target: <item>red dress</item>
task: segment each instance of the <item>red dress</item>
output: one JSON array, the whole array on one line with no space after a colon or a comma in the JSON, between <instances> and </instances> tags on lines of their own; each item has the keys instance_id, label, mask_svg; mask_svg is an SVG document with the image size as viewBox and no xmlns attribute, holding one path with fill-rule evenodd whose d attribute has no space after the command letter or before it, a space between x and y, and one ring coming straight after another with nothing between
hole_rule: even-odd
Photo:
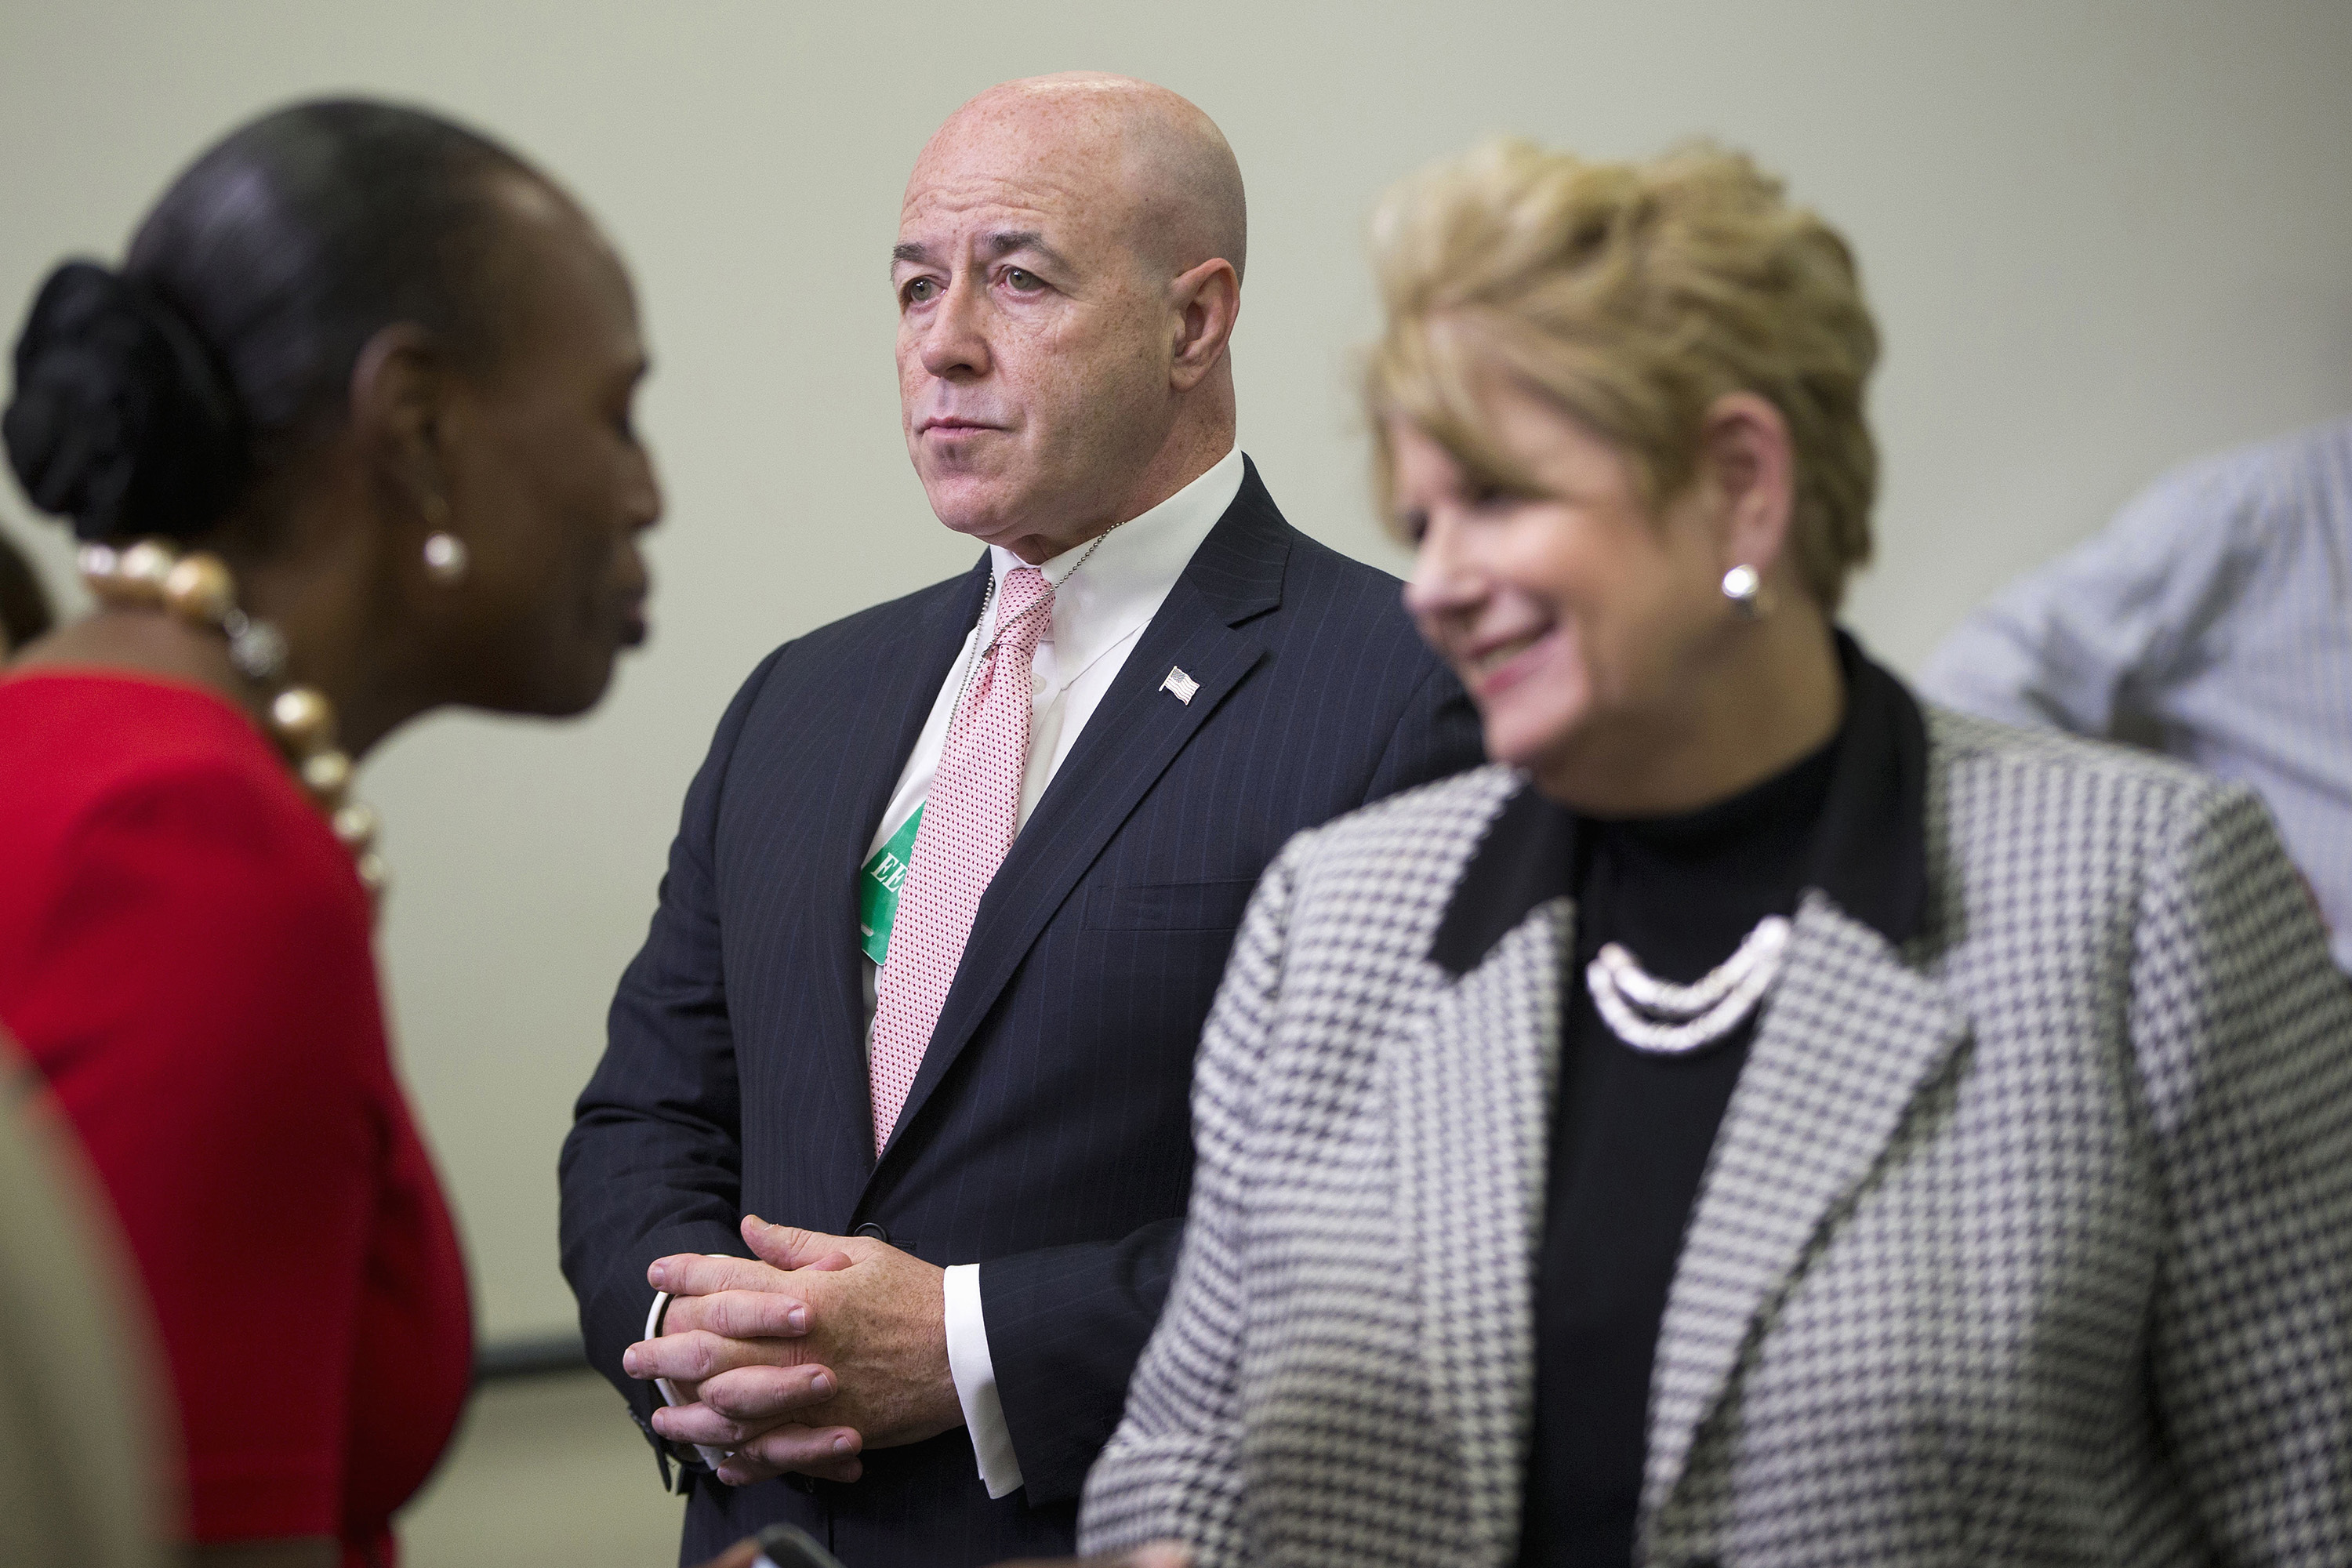
<instances>
[{"instance_id":1,"label":"red dress","mask_svg":"<svg viewBox=\"0 0 2352 1568\"><path fill-rule=\"evenodd\" d=\"M369 905L348 856L256 725L220 697L196 688L110 673L34 670L0 679L0 1018L47 1075L110 1194L149 1293L178 1391L191 1537L199 1542L326 1534L341 1537L346 1564L391 1562L390 1516L422 1483L452 1432L468 1388L471 1327L461 1254L433 1171L391 1067L373 958Z\"/></svg>"}]
</instances>

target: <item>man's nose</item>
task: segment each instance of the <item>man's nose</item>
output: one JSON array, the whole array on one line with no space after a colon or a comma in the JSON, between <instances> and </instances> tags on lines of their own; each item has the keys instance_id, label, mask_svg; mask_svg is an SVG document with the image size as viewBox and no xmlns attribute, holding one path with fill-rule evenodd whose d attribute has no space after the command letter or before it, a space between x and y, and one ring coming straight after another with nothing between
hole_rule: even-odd
<instances>
[{"instance_id":1,"label":"man's nose","mask_svg":"<svg viewBox=\"0 0 2352 1568\"><path fill-rule=\"evenodd\" d=\"M969 277L956 279L940 300L920 342L920 361L928 373L942 379L987 375L992 358L985 331L984 305L975 282Z\"/></svg>"}]
</instances>

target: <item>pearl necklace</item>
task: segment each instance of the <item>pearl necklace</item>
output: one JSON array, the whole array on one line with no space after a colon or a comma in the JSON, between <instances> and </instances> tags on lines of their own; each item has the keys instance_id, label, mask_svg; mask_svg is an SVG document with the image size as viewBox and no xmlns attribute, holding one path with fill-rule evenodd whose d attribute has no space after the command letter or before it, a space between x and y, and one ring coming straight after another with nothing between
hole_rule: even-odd
<instances>
[{"instance_id":1,"label":"pearl necklace","mask_svg":"<svg viewBox=\"0 0 2352 1568\"><path fill-rule=\"evenodd\" d=\"M1586 971L1588 987L1598 1010L1618 1037L1635 1049L1654 1054L1680 1055L1696 1051L1728 1035L1759 1002L1778 976L1792 933L1790 920L1774 914L1759 922L1731 957L1698 981L1685 985L1660 980L1645 973L1626 948L1613 942L1604 945Z\"/></svg>"},{"instance_id":2,"label":"pearl necklace","mask_svg":"<svg viewBox=\"0 0 2352 1568\"><path fill-rule=\"evenodd\" d=\"M279 686L265 709L268 727L306 794L328 819L338 839L352 856L361 882L379 903L389 879L387 868L374 847L380 824L373 809L348 797L353 763L336 743L334 710L324 694L312 688L284 685L287 642L272 625L248 617L236 605L234 576L216 556L202 552L183 555L166 541L148 540L121 549L103 543L83 544L79 556L79 574L95 596L108 607L163 610L194 626L226 637L230 660L243 677L261 687Z\"/></svg>"}]
</instances>

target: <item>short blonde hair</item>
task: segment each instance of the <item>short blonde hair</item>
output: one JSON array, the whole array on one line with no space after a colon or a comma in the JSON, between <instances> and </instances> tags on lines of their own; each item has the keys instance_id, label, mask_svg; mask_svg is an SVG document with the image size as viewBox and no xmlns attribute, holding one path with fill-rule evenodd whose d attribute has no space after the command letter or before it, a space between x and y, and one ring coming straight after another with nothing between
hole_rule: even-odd
<instances>
[{"instance_id":1,"label":"short blonde hair","mask_svg":"<svg viewBox=\"0 0 2352 1568\"><path fill-rule=\"evenodd\" d=\"M1863 398L1880 345L1847 243L1813 213L1786 203L1782 184L1743 155L1700 142L1643 163L1594 163L1513 139L1491 142L1393 187L1377 211L1373 246L1387 324L1369 363L1364 390L1376 439L1376 482L1385 512L1393 517L1389 420L1399 417L1425 431L1482 480L1521 492L1533 488L1517 461L1493 445L1476 399L1476 371L1500 367L1554 400L1627 455L1654 509L1693 478L1706 412L1723 395L1744 390L1769 399L1787 422L1794 454L1793 563L1823 611L1837 609L1848 574L1868 561L1877 463Z\"/></svg>"}]
</instances>

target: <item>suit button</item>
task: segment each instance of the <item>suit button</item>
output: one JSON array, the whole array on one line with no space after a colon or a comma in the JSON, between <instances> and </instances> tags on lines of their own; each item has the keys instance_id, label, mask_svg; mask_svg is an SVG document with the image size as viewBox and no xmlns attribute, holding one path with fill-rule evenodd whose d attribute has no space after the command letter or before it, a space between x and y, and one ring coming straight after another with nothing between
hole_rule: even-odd
<instances>
[{"instance_id":1,"label":"suit button","mask_svg":"<svg viewBox=\"0 0 2352 1568\"><path fill-rule=\"evenodd\" d=\"M852 1234L856 1237L874 1239L887 1244L890 1243L890 1236L887 1229L877 1222L868 1221L858 1226Z\"/></svg>"}]
</instances>

